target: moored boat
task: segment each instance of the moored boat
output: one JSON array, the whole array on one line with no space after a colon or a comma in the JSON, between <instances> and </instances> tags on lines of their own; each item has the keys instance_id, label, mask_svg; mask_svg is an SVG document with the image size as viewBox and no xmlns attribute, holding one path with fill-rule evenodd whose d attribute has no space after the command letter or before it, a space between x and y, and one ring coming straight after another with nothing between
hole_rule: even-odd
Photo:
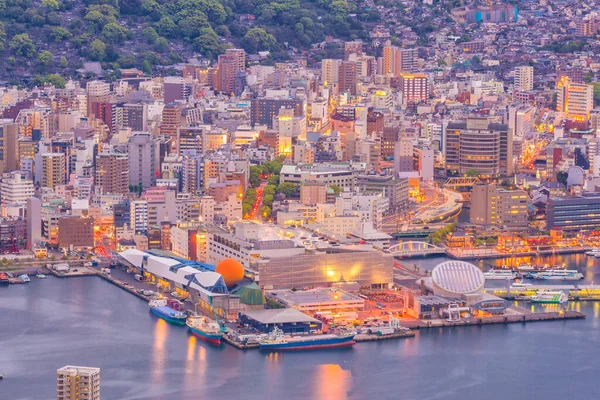
<instances>
[{"instance_id":1,"label":"moored boat","mask_svg":"<svg viewBox=\"0 0 600 400\"><path fill-rule=\"evenodd\" d=\"M44 274L37 274L36 277L40 279L45 279L48 277Z\"/></svg>"},{"instance_id":2,"label":"moored boat","mask_svg":"<svg viewBox=\"0 0 600 400\"><path fill-rule=\"evenodd\" d=\"M0 283L8 284L9 282L9 276L5 273L0 273Z\"/></svg>"},{"instance_id":3,"label":"moored boat","mask_svg":"<svg viewBox=\"0 0 600 400\"><path fill-rule=\"evenodd\" d=\"M483 274L485 279L488 280L513 280L517 278L517 273L513 271L509 270L497 270L493 269L489 271L488 271Z\"/></svg>"},{"instance_id":4,"label":"moored boat","mask_svg":"<svg viewBox=\"0 0 600 400\"><path fill-rule=\"evenodd\" d=\"M563 304L568 302L568 296L565 292L561 291L543 291L545 292L540 292L535 295L530 297L529 300L535 303L554 304Z\"/></svg>"},{"instance_id":5,"label":"moored boat","mask_svg":"<svg viewBox=\"0 0 600 400\"><path fill-rule=\"evenodd\" d=\"M286 336L277 326L273 331L269 333L268 337L259 342L260 349L272 351L289 350L303 350L344 347L352 346L356 343L354 340L354 334L345 334L341 335L333 334L314 335L294 336Z\"/></svg>"},{"instance_id":6,"label":"moored boat","mask_svg":"<svg viewBox=\"0 0 600 400\"><path fill-rule=\"evenodd\" d=\"M549 270L532 274L533 279L540 280L552 280L575 281L580 280L584 278L583 274L575 270L560 270L552 269L554 270Z\"/></svg>"},{"instance_id":7,"label":"moored boat","mask_svg":"<svg viewBox=\"0 0 600 400\"><path fill-rule=\"evenodd\" d=\"M157 299L149 301L149 306L152 313L164 320L171 323L179 325L185 325L187 316L185 312L178 311L174 309L169 306L166 299Z\"/></svg>"},{"instance_id":8,"label":"moored boat","mask_svg":"<svg viewBox=\"0 0 600 400\"><path fill-rule=\"evenodd\" d=\"M535 267L533 265L529 264L521 264L523 265L519 265L517 268L518 271L534 271L535 269Z\"/></svg>"},{"instance_id":9,"label":"moored boat","mask_svg":"<svg viewBox=\"0 0 600 400\"><path fill-rule=\"evenodd\" d=\"M220 327L218 323L205 317L198 316L194 316L188 318L186 323L191 333L195 336L205 341L216 344L220 344L223 334Z\"/></svg>"},{"instance_id":10,"label":"moored boat","mask_svg":"<svg viewBox=\"0 0 600 400\"><path fill-rule=\"evenodd\" d=\"M26 274L21 274L23 275L19 275L18 278L22 280L23 282L28 283L31 281L28 275Z\"/></svg>"}]
</instances>

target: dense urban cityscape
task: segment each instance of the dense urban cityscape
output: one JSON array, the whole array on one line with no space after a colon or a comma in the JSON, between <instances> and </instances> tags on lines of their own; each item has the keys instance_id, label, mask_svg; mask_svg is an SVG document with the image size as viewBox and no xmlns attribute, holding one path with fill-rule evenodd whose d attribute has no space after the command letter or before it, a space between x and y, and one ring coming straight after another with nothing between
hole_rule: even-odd
<instances>
[{"instance_id":1,"label":"dense urban cityscape","mask_svg":"<svg viewBox=\"0 0 600 400\"><path fill-rule=\"evenodd\" d=\"M552 1L358 0L262 2L235 0L21 0L0 2L0 116L0 327L0 397L8 399L149 399L221 397L347 399L354 398L458 399L591 396L596 392L574 355L588 352L567 339L581 334L598 342L600 243L600 10L599 2ZM565 363L578 372L579 392L562 380L572 378L528 370ZM499 347L513 349L488 364L480 364L481 354L501 352ZM252 395L229 382L255 381ZM519 376L508 389L503 377L510 370ZM451 382L425 383L448 375Z\"/></svg>"}]
</instances>

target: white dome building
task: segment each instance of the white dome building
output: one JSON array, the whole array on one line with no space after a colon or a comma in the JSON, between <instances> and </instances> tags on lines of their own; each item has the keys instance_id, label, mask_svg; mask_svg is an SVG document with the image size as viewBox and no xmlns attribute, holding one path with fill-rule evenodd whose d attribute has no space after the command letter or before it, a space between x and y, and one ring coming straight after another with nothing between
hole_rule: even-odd
<instances>
[{"instance_id":1,"label":"white dome building","mask_svg":"<svg viewBox=\"0 0 600 400\"><path fill-rule=\"evenodd\" d=\"M431 272L433 291L435 295L451 298L462 298L468 295L483 294L485 279L483 273L477 266L467 262L455 260L451 260L440 263Z\"/></svg>"}]
</instances>

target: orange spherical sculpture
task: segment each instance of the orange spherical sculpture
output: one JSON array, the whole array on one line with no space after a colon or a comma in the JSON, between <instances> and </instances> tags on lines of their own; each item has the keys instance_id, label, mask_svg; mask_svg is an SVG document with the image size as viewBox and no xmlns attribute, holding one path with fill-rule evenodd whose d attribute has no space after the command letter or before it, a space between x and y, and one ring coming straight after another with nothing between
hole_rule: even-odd
<instances>
[{"instance_id":1,"label":"orange spherical sculpture","mask_svg":"<svg viewBox=\"0 0 600 400\"><path fill-rule=\"evenodd\" d=\"M242 280L244 276L244 269L242 265L238 260L231 258L225 258L218 263L215 271L220 274L221 274L224 280L227 287L231 287Z\"/></svg>"}]
</instances>

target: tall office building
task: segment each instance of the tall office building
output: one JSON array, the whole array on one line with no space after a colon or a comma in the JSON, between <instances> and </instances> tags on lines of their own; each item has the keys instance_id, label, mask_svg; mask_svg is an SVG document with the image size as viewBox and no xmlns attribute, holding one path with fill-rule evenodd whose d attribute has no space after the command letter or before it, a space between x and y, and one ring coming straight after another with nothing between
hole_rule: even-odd
<instances>
[{"instance_id":1,"label":"tall office building","mask_svg":"<svg viewBox=\"0 0 600 400\"><path fill-rule=\"evenodd\" d=\"M486 118L470 118L465 121L449 123L444 132L444 149L447 175L452 176L462 176L473 170L482 176L487 177L509 176L513 174L514 161L513 156L513 135L507 124L490 123Z\"/></svg>"},{"instance_id":2,"label":"tall office building","mask_svg":"<svg viewBox=\"0 0 600 400\"><path fill-rule=\"evenodd\" d=\"M10 172L17 169L18 159L18 125L13 123L6 124L0 124L0 172Z\"/></svg>"},{"instance_id":3,"label":"tall office building","mask_svg":"<svg viewBox=\"0 0 600 400\"><path fill-rule=\"evenodd\" d=\"M40 199L34 197L30 197L27 201L27 249L32 250L35 244L41 241L42 237L41 203Z\"/></svg>"},{"instance_id":4,"label":"tall office building","mask_svg":"<svg viewBox=\"0 0 600 400\"><path fill-rule=\"evenodd\" d=\"M66 366L57 370L57 400L100 400L100 369L98 368L75 366Z\"/></svg>"},{"instance_id":5,"label":"tall office building","mask_svg":"<svg viewBox=\"0 0 600 400\"><path fill-rule=\"evenodd\" d=\"M356 95L357 93L358 71L356 62L348 61L342 61L339 68L339 91L341 92L348 91L352 95Z\"/></svg>"},{"instance_id":6,"label":"tall office building","mask_svg":"<svg viewBox=\"0 0 600 400\"><path fill-rule=\"evenodd\" d=\"M41 155L42 162L41 177L40 181L41 187L45 187L54 189L57 185L65 184L65 155L62 153L45 153Z\"/></svg>"},{"instance_id":7,"label":"tall office building","mask_svg":"<svg viewBox=\"0 0 600 400\"><path fill-rule=\"evenodd\" d=\"M534 73L533 67L529 66L517 66L514 71L514 90L522 92L525 91L529 91L533 89L533 85Z\"/></svg>"},{"instance_id":8,"label":"tall office building","mask_svg":"<svg viewBox=\"0 0 600 400\"><path fill-rule=\"evenodd\" d=\"M294 116L304 116L304 104L303 100L295 99L269 99L265 98L263 99L253 99L251 102L251 126L260 125L266 125L269 129L273 129L273 117L279 115L280 108L293 108L294 112Z\"/></svg>"},{"instance_id":9,"label":"tall office building","mask_svg":"<svg viewBox=\"0 0 600 400\"><path fill-rule=\"evenodd\" d=\"M129 193L129 155L126 153L122 153L115 151L105 151L97 156L96 161L96 171L95 186L101 188L103 193L118 194L123 194L125 195Z\"/></svg>"},{"instance_id":10,"label":"tall office building","mask_svg":"<svg viewBox=\"0 0 600 400\"><path fill-rule=\"evenodd\" d=\"M417 67L418 51L417 49L402 49L396 46L393 46L388 43L383 49L382 66L381 72L385 75L400 76L401 73L408 73L416 71Z\"/></svg>"},{"instance_id":11,"label":"tall office building","mask_svg":"<svg viewBox=\"0 0 600 400\"><path fill-rule=\"evenodd\" d=\"M227 49L225 53L218 56L218 61L217 65L218 75L216 91L217 90L226 94L232 94L235 90L235 85L237 73L245 71L245 51L242 49Z\"/></svg>"},{"instance_id":12,"label":"tall office building","mask_svg":"<svg viewBox=\"0 0 600 400\"><path fill-rule=\"evenodd\" d=\"M160 134L164 136L171 137L177 137L177 131L181 124L182 112L182 103L169 103L164 106L162 113L162 117L160 125Z\"/></svg>"},{"instance_id":13,"label":"tall office building","mask_svg":"<svg viewBox=\"0 0 600 400\"><path fill-rule=\"evenodd\" d=\"M339 70L342 60L336 59L323 59L321 67L321 81L324 85L329 86L333 84L338 83L339 79Z\"/></svg>"},{"instance_id":14,"label":"tall office building","mask_svg":"<svg viewBox=\"0 0 600 400\"><path fill-rule=\"evenodd\" d=\"M562 76L557 85L557 111L562 112L568 117L578 121L587 121L590 117L590 113L593 108L594 101L593 96L594 89L593 85L578 83L572 83L567 76Z\"/></svg>"},{"instance_id":15,"label":"tall office building","mask_svg":"<svg viewBox=\"0 0 600 400\"><path fill-rule=\"evenodd\" d=\"M476 184L473 188L471 200L471 210L470 219L472 223L480 225L492 225L514 227L526 227L528 224L528 216L527 205L529 201L529 197L525 191L521 190L506 190L498 187L494 184Z\"/></svg>"},{"instance_id":16,"label":"tall office building","mask_svg":"<svg viewBox=\"0 0 600 400\"><path fill-rule=\"evenodd\" d=\"M430 94L430 85L428 76L424 74L403 74L405 73L399 75L399 88L402 94L402 104L407 105L411 103L417 103L428 99Z\"/></svg>"},{"instance_id":17,"label":"tall office building","mask_svg":"<svg viewBox=\"0 0 600 400\"><path fill-rule=\"evenodd\" d=\"M154 185L156 181L155 176L155 167L156 141L150 133L140 132L135 132L129 139L129 183L134 186L141 186L144 190Z\"/></svg>"},{"instance_id":18,"label":"tall office building","mask_svg":"<svg viewBox=\"0 0 600 400\"><path fill-rule=\"evenodd\" d=\"M171 103L177 101L186 101L189 94L187 87L182 77L171 76L169 77L165 77L163 83L164 103L166 104Z\"/></svg>"}]
</instances>

